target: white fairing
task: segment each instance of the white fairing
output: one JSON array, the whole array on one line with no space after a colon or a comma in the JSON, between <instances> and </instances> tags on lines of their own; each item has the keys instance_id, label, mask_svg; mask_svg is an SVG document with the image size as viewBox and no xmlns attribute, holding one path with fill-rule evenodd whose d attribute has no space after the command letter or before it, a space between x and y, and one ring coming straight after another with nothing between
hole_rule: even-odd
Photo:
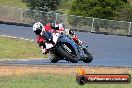
<instances>
[{"instance_id":1,"label":"white fairing","mask_svg":"<svg viewBox=\"0 0 132 88\"><path fill-rule=\"evenodd\" d=\"M53 42L56 44L59 37L59 33L53 33Z\"/></svg>"},{"instance_id":2,"label":"white fairing","mask_svg":"<svg viewBox=\"0 0 132 88\"><path fill-rule=\"evenodd\" d=\"M59 37L59 33L53 33L53 40L52 41L56 44ZM46 47L46 49L49 49L53 47L53 44L49 43L45 43Z\"/></svg>"}]
</instances>

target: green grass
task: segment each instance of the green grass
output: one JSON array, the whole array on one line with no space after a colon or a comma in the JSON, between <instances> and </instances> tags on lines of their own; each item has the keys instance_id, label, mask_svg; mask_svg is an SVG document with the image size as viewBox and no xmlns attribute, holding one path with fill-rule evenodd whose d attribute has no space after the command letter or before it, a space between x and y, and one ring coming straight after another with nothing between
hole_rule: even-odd
<instances>
[{"instance_id":1,"label":"green grass","mask_svg":"<svg viewBox=\"0 0 132 88\"><path fill-rule=\"evenodd\" d=\"M9 6L13 7L24 8L24 9L27 8L26 3L22 2L22 0L0 0L0 6Z\"/></svg>"},{"instance_id":2,"label":"green grass","mask_svg":"<svg viewBox=\"0 0 132 88\"><path fill-rule=\"evenodd\" d=\"M0 37L0 58L2 59L6 59L6 58L10 59L23 58L42 58L46 56L44 55L42 55L39 48L35 42L28 41L24 40L14 39L2 37Z\"/></svg>"},{"instance_id":3,"label":"green grass","mask_svg":"<svg viewBox=\"0 0 132 88\"><path fill-rule=\"evenodd\" d=\"M128 84L86 84L82 86L80 86L80 85L76 83L76 80L75 75L77 74L73 75L69 75L55 74L27 74L29 75L25 75L17 76L16 75L10 76L0 76L0 88L132 88L132 83Z\"/></svg>"}]
</instances>

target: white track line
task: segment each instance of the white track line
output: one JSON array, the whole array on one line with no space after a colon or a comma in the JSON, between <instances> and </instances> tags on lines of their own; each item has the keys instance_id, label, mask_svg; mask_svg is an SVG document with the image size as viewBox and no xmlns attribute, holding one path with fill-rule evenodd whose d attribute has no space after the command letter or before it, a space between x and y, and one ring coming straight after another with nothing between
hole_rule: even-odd
<instances>
[{"instance_id":1,"label":"white track line","mask_svg":"<svg viewBox=\"0 0 132 88\"><path fill-rule=\"evenodd\" d=\"M34 42L34 40L32 39L20 38L12 36L4 35L0 35L0 36L5 37L16 39L27 40L25 41L30 41Z\"/></svg>"}]
</instances>

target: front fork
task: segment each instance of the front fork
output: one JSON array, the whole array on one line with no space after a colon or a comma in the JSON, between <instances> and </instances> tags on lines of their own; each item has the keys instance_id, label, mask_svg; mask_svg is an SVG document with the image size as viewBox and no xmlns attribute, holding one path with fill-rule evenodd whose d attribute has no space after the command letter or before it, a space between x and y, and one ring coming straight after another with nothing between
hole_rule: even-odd
<instances>
[{"instance_id":1,"label":"front fork","mask_svg":"<svg viewBox=\"0 0 132 88\"><path fill-rule=\"evenodd\" d=\"M85 47L84 45L81 45L79 46L80 50L79 48L80 52L80 56L79 61L81 61L85 60L86 54L85 56L85 52L87 52L87 48L88 46Z\"/></svg>"}]
</instances>

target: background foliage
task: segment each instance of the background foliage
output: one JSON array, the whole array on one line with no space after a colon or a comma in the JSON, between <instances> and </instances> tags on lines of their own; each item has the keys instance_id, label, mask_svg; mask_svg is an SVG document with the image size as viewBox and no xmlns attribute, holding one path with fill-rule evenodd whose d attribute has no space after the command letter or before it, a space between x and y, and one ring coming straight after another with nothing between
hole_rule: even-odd
<instances>
[{"instance_id":1,"label":"background foliage","mask_svg":"<svg viewBox=\"0 0 132 88\"><path fill-rule=\"evenodd\" d=\"M118 12L118 16L117 20L121 20L125 21L132 22L132 5L130 4L126 4L124 8L123 8Z\"/></svg>"},{"instance_id":2,"label":"background foliage","mask_svg":"<svg viewBox=\"0 0 132 88\"><path fill-rule=\"evenodd\" d=\"M57 10L57 8L59 4L60 0L25 0L25 2L26 2L28 7L32 10L46 11L53 11Z\"/></svg>"},{"instance_id":3,"label":"background foliage","mask_svg":"<svg viewBox=\"0 0 132 88\"><path fill-rule=\"evenodd\" d=\"M80 16L93 17L105 19L116 19L114 18L118 17L117 11L118 13L124 6L126 2L127 4L127 1L125 0L74 0L72 4L72 8L70 9L69 14L80 15Z\"/></svg>"}]
</instances>

